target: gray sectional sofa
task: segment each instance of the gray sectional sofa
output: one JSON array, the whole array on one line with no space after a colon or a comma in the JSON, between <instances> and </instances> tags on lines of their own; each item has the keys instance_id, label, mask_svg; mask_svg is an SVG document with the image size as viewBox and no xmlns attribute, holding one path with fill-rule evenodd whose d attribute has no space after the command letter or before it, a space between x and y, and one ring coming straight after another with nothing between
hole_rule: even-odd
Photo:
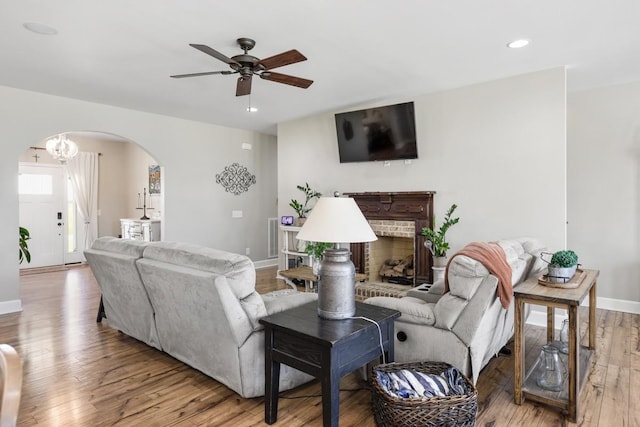
<instances>
[{"instance_id":1,"label":"gray sectional sofa","mask_svg":"<svg viewBox=\"0 0 640 427\"><path fill-rule=\"evenodd\" d=\"M84 254L101 289L106 324L136 339L165 352L224 384L246 399L264 395L264 333L258 319L267 315L310 302L317 298L317 294L300 292L290 289L259 295L255 289L255 268L249 257L195 245L173 242L144 242L107 237L98 238ZM283 364L280 377L280 390L291 389L314 378Z\"/></svg>"}]
</instances>

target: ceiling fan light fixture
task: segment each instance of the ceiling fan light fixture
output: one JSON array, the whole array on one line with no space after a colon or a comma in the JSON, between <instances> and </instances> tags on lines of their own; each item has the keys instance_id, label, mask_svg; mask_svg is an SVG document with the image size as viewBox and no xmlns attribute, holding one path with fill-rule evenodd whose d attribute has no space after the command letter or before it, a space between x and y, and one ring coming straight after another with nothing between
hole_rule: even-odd
<instances>
[{"instance_id":1,"label":"ceiling fan light fixture","mask_svg":"<svg viewBox=\"0 0 640 427\"><path fill-rule=\"evenodd\" d=\"M507 44L507 47L514 49L522 48L528 45L529 44L529 40L525 39L517 39Z\"/></svg>"},{"instance_id":2,"label":"ceiling fan light fixture","mask_svg":"<svg viewBox=\"0 0 640 427\"><path fill-rule=\"evenodd\" d=\"M230 57L206 45L193 43L188 45L198 50L229 65L233 71L217 71L172 75L171 78L178 78L202 76L216 74L240 74L236 87L236 96L245 96L251 94L252 79L254 75L266 80L305 89L311 85L314 81L294 76L269 71L273 69L308 60L305 56L295 49L290 50L264 59L260 59L247 53L255 46L255 40L247 38L239 38L237 41L244 53Z\"/></svg>"}]
</instances>

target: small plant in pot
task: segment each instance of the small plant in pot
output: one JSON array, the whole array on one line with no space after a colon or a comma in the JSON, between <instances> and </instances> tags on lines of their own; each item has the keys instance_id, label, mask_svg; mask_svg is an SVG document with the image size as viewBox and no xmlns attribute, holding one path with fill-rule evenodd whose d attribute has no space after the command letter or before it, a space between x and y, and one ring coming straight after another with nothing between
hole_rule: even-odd
<instances>
[{"instance_id":1,"label":"small plant in pot","mask_svg":"<svg viewBox=\"0 0 640 427\"><path fill-rule=\"evenodd\" d=\"M21 264L25 259L27 263L30 263L31 257L27 242L30 238L30 233L28 229L20 226L19 229L19 263Z\"/></svg>"},{"instance_id":2,"label":"small plant in pot","mask_svg":"<svg viewBox=\"0 0 640 427\"><path fill-rule=\"evenodd\" d=\"M308 242L305 250L308 255L312 258L312 265L313 273L317 275L320 262L321 262L324 250L333 246L331 243L321 242Z\"/></svg>"},{"instance_id":3,"label":"small plant in pot","mask_svg":"<svg viewBox=\"0 0 640 427\"><path fill-rule=\"evenodd\" d=\"M458 223L460 218L458 217L452 219L452 216L457 207L457 204L452 204L445 214L444 221L437 231L428 227L424 227L422 230L422 234L426 237L425 247L429 250L434 258L434 267L446 267L446 256L449 248L449 244L446 240L446 233L450 227Z\"/></svg>"},{"instance_id":4,"label":"small plant in pot","mask_svg":"<svg viewBox=\"0 0 640 427\"><path fill-rule=\"evenodd\" d=\"M573 250L561 250L551 254L551 253L544 252L540 255L543 261L548 262L548 275L547 277L550 282L557 283L564 283L569 282L575 273L578 265L578 256ZM552 255L550 261L546 261L542 256L546 254Z\"/></svg>"},{"instance_id":5,"label":"small plant in pot","mask_svg":"<svg viewBox=\"0 0 640 427\"><path fill-rule=\"evenodd\" d=\"M305 195L305 199L304 203L300 202L295 199L291 199L289 206L292 207L298 216L298 225L302 225L307 215L311 210L309 203L313 200L319 198L322 194L319 192L311 189L307 182L304 186L300 185L296 186L298 190L302 191Z\"/></svg>"}]
</instances>

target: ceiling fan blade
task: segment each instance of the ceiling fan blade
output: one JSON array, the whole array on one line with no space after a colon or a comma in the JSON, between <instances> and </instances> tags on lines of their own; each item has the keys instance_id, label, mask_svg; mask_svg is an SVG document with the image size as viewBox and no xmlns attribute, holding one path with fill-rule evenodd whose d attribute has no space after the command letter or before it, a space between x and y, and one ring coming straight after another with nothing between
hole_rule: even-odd
<instances>
[{"instance_id":1,"label":"ceiling fan blade","mask_svg":"<svg viewBox=\"0 0 640 427\"><path fill-rule=\"evenodd\" d=\"M238 79L237 83L236 96L242 96L247 95L251 93L251 87L252 77L250 76L240 76Z\"/></svg>"},{"instance_id":2,"label":"ceiling fan blade","mask_svg":"<svg viewBox=\"0 0 640 427\"><path fill-rule=\"evenodd\" d=\"M240 65L239 63L223 54L205 45L199 44L190 44L190 46L194 47L202 52L222 61L228 64L235 64Z\"/></svg>"},{"instance_id":3,"label":"ceiling fan blade","mask_svg":"<svg viewBox=\"0 0 640 427\"><path fill-rule=\"evenodd\" d=\"M231 71L214 71L212 72L206 72L194 73L186 74L172 75L169 77L174 78L179 78L192 77L210 75L220 74L224 75L233 74L237 72Z\"/></svg>"},{"instance_id":4,"label":"ceiling fan blade","mask_svg":"<svg viewBox=\"0 0 640 427\"><path fill-rule=\"evenodd\" d=\"M263 66L265 70L268 70L279 67L307 60L305 56L298 51L294 49L287 51L261 60L257 63Z\"/></svg>"},{"instance_id":5,"label":"ceiling fan blade","mask_svg":"<svg viewBox=\"0 0 640 427\"><path fill-rule=\"evenodd\" d=\"M310 80L293 76L274 72L264 72L260 74L260 78L267 80L299 87L307 89L314 81Z\"/></svg>"}]
</instances>

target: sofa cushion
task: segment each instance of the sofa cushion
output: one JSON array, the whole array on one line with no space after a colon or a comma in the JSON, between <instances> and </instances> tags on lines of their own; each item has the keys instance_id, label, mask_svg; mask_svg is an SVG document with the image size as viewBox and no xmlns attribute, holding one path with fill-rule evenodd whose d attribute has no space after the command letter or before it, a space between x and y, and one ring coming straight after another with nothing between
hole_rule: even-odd
<instances>
[{"instance_id":1,"label":"sofa cushion","mask_svg":"<svg viewBox=\"0 0 640 427\"><path fill-rule=\"evenodd\" d=\"M549 249L538 239L534 238L522 238L518 239L521 243L526 253L530 254L533 258L529 270L527 274L527 278L537 278L544 273L547 267L547 263L542 260L541 253Z\"/></svg>"},{"instance_id":2,"label":"sofa cushion","mask_svg":"<svg viewBox=\"0 0 640 427\"><path fill-rule=\"evenodd\" d=\"M454 257L449 265L448 276L449 286L449 290L451 294L466 300L470 299L475 293L482 280L489 272L483 264L465 255L459 255Z\"/></svg>"},{"instance_id":3,"label":"sofa cushion","mask_svg":"<svg viewBox=\"0 0 640 427\"><path fill-rule=\"evenodd\" d=\"M464 299L453 295L449 292L442 297L434 307L434 314L436 319L435 326L442 329L451 330L460 314L465 308L468 302ZM482 280L480 277L479 279L480 283Z\"/></svg>"},{"instance_id":4,"label":"sofa cushion","mask_svg":"<svg viewBox=\"0 0 640 427\"><path fill-rule=\"evenodd\" d=\"M145 249L149 244L150 242L135 240L122 239L110 236L105 236L97 239L93 242L91 249L109 252L117 253L137 258L142 257Z\"/></svg>"},{"instance_id":5,"label":"sofa cushion","mask_svg":"<svg viewBox=\"0 0 640 427\"><path fill-rule=\"evenodd\" d=\"M512 270L512 283L514 286L527 278L532 262L532 258L530 254L526 252L521 239L510 239L506 240L501 240L497 243L502 247L505 252L506 258Z\"/></svg>"},{"instance_id":6,"label":"sofa cushion","mask_svg":"<svg viewBox=\"0 0 640 427\"><path fill-rule=\"evenodd\" d=\"M434 324L435 320L434 312L433 310L434 304L427 303L421 299L412 297L395 298L387 297L373 297L365 300L365 303L396 310L401 312L401 319L405 322L430 326Z\"/></svg>"},{"instance_id":7,"label":"sofa cushion","mask_svg":"<svg viewBox=\"0 0 640 427\"><path fill-rule=\"evenodd\" d=\"M151 242L144 251L144 258L166 263L188 267L225 276L229 286L237 298L241 300L247 297L255 291L255 271L252 261L246 256L192 244L177 242L163 242Z\"/></svg>"}]
</instances>

